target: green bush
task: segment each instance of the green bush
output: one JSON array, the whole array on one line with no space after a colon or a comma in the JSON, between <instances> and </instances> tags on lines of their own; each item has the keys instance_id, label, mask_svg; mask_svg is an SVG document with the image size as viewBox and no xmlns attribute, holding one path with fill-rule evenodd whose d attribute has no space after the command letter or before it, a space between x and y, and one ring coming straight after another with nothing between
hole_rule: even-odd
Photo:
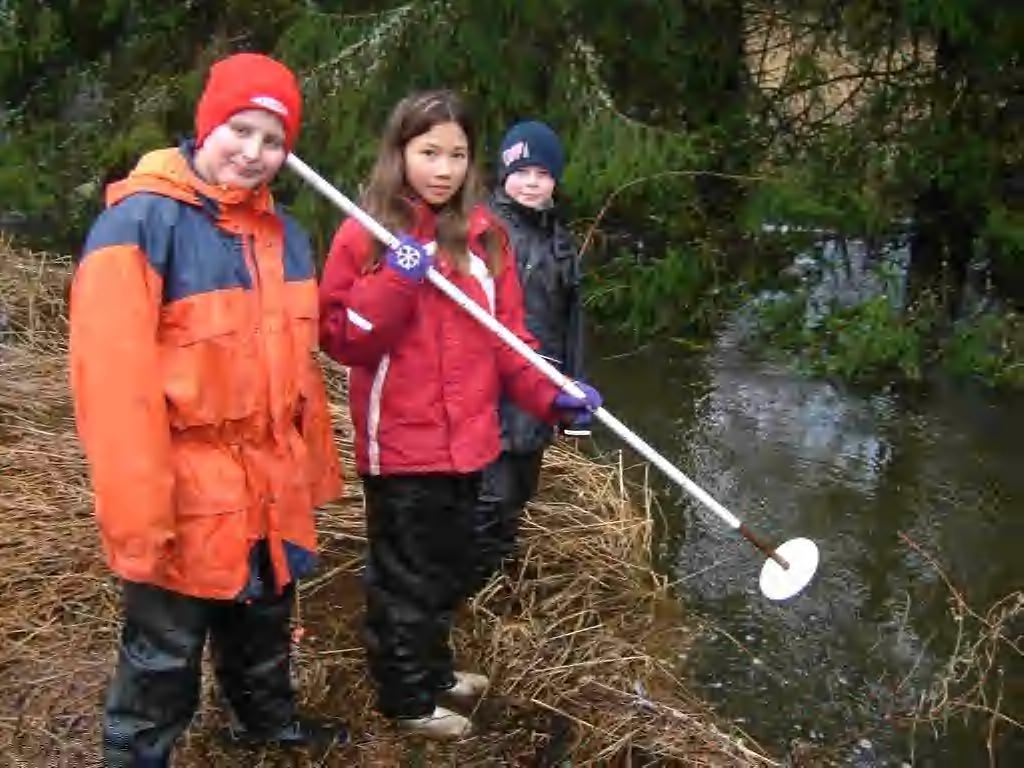
<instances>
[{"instance_id":1,"label":"green bush","mask_svg":"<svg viewBox=\"0 0 1024 768\"><path fill-rule=\"evenodd\" d=\"M586 277L587 305L593 316L639 336L665 332L671 335L683 332L707 334L723 304L717 284L712 259L707 252L670 247L657 258L642 263L630 252L622 250L610 261L596 271L588 272Z\"/></svg>"},{"instance_id":2,"label":"green bush","mask_svg":"<svg viewBox=\"0 0 1024 768\"><path fill-rule=\"evenodd\" d=\"M961 322L944 346L943 355L944 367L955 376L976 379L997 387L1011 389L1024 389L1024 318L1013 312L1004 313L990 313Z\"/></svg>"},{"instance_id":3,"label":"green bush","mask_svg":"<svg viewBox=\"0 0 1024 768\"><path fill-rule=\"evenodd\" d=\"M813 323L807 322L807 296L802 290L792 294L783 294L757 305L755 337L769 346L793 354L800 368L810 373L859 383L898 379L904 381L918 381L922 378L928 329L932 323L928 311L906 315L894 308L885 296L879 296L849 307L833 307Z\"/></svg>"},{"instance_id":4,"label":"green bush","mask_svg":"<svg viewBox=\"0 0 1024 768\"><path fill-rule=\"evenodd\" d=\"M852 381L868 381L894 376L910 381L921 380L924 352L924 340L922 324L896 310L885 296L879 296L857 305L828 314L813 334L809 360L812 370Z\"/></svg>"},{"instance_id":5,"label":"green bush","mask_svg":"<svg viewBox=\"0 0 1024 768\"><path fill-rule=\"evenodd\" d=\"M931 363L938 363L940 369L958 379L970 379L995 388L1024 390L1024 318L1012 311L992 311L957 323L950 333L944 326L937 299L926 292L910 310L895 309L884 295L849 307L834 307L814 323L807 323L807 297L805 291L797 290L763 299L756 305L754 338L768 348L791 355L798 366L809 373L857 383L920 382Z\"/></svg>"}]
</instances>

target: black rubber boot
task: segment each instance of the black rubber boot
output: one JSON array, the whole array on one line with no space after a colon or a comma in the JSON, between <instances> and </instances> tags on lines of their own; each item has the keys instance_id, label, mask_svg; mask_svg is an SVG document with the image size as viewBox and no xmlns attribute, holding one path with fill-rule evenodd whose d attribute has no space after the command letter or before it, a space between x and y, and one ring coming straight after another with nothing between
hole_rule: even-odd
<instances>
[{"instance_id":1,"label":"black rubber boot","mask_svg":"<svg viewBox=\"0 0 1024 768\"><path fill-rule=\"evenodd\" d=\"M294 589L290 584L282 594L259 598L245 603L230 603L223 606L216 613L210 625L211 650L215 672L233 722L253 732L271 731L291 722L295 715L295 697L291 682L291 615L294 603Z\"/></svg>"},{"instance_id":2,"label":"black rubber boot","mask_svg":"<svg viewBox=\"0 0 1024 768\"><path fill-rule=\"evenodd\" d=\"M303 717L296 717L288 723L275 729L260 731L253 731L243 728L226 728L222 735L228 743L240 746L251 747L268 746L282 748L308 747L318 750L324 750L347 743L349 739L349 733L346 724Z\"/></svg>"},{"instance_id":3,"label":"black rubber boot","mask_svg":"<svg viewBox=\"0 0 1024 768\"><path fill-rule=\"evenodd\" d=\"M168 765L173 746L192 718L199 699L200 664L206 633L209 605L204 601L148 585L126 582L123 586L123 627L117 667L108 689L103 726L103 763L106 768L163 768Z\"/></svg>"},{"instance_id":4,"label":"black rubber boot","mask_svg":"<svg viewBox=\"0 0 1024 768\"><path fill-rule=\"evenodd\" d=\"M543 455L543 449L528 453L504 452L484 470L475 513L476 536L478 543L478 558L474 580L474 593L484 586L495 573L501 570L503 562L515 558L521 517L525 504L536 494Z\"/></svg>"},{"instance_id":5,"label":"black rubber boot","mask_svg":"<svg viewBox=\"0 0 1024 768\"><path fill-rule=\"evenodd\" d=\"M294 603L294 587L290 584L282 593L224 606L214 616L210 627L214 666L233 725L220 734L228 744L239 746L288 748L307 747L321 751L348 741L348 730L344 723L322 721L298 716L295 712L295 697L291 682L291 615Z\"/></svg>"}]
</instances>

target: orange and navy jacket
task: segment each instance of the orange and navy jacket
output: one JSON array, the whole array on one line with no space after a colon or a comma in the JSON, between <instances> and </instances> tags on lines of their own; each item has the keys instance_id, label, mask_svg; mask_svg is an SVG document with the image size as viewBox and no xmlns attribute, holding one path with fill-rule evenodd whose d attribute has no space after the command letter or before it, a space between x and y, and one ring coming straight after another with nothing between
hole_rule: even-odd
<instances>
[{"instance_id":1,"label":"orange and navy jacket","mask_svg":"<svg viewBox=\"0 0 1024 768\"><path fill-rule=\"evenodd\" d=\"M335 234L321 285L321 345L325 352L350 368L349 387L350 410L354 427L357 470L362 474L377 475L434 473L459 474L479 471L500 453L498 405L502 392L538 418L553 421L552 402L558 390L553 383L450 299L428 283L416 284L373 260L374 242L359 222L349 218ZM435 254L435 268L533 348L538 344L524 326L523 303L513 255L502 227L483 207L476 208L469 221L469 272L455 270L445 252ZM484 263L481 237L488 228L496 228L504 246L498 274L492 275ZM425 244L435 240L436 216L426 204L416 204L416 219L409 234Z\"/></svg>"},{"instance_id":2,"label":"orange and navy jacket","mask_svg":"<svg viewBox=\"0 0 1024 768\"><path fill-rule=\"evenodd\" d=\"M265 575L256 566L256 543L266 540L277 590L311 571L317 559L313 508L339 495L341 484L322 374L314 355L317 346L318 300L310 244L303 230L288 216L276 210L268 189L230 189L206 184L190 168L191 148L186 146L149 152L126 179L107 188L107 207L91 229L73 280L70 321L70 372L78 428L90 466L97 516L108 564L119 576L201 598L240 599L260 592Z\"/></svg>"}]
</instances>

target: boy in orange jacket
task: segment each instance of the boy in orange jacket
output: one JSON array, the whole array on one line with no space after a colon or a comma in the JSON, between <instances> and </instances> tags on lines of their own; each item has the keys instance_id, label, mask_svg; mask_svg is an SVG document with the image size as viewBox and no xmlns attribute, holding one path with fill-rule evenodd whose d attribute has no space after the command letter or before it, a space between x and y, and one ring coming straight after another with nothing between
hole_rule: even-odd
<instances>
[{"instance_id":1,"label":"boy in orange jacket","mask_svg":"<svg viewBox=\"0 0 1024 768\"><path fill-rule=\"evenodd\" d=\"M317 345L318 301L310 244L304 231L274 203L268 188L299 134L301 99L295 76L281 63L257 54L239 54L214 63L196 112L196 140L146 154L127 178L107 188L107 208L94 223L76 270L71 299L70 370L78 428L90 466L98 523L110 568L123 579L123 628L119 656L105 708L103 753L106 766L167 766L175 740L187 727L199 700L202 649L210 636L215 670L239 739L288 745L337 741L345 731L297 719L290 679L290 618L297 581L315 565L314 508L339 495L341 486L321 372L313 355Z\"/></svg>"}]
</instances>

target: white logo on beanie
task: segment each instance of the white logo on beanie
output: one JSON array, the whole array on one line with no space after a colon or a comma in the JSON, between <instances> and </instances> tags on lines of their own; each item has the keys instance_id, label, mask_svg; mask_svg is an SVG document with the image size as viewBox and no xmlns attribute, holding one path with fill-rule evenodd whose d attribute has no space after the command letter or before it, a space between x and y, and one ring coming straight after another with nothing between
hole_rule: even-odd
<instances>
[{"instance_id":1,"label":"white logo on beanie","mask_svg":"<svg viewBox=\"0 0 1024 768\"><path fill-rule=\"evenodd\" d=\"M521 141L514 144L502 152L502 158L504 165L507 166L520 159L527 159L530 157L529 148L526 142Z\"/></svg>"},{"instance_id":2,"label":"white logo on beanie","mask_svg":"<svg viewBox=\"0 0 1024 768\"><path fill-rule=\"evenodd\" d=\"M287 107L279 100L269 95L259 95L251 97L250 102L270 111L286 117L289 113Z\"/></svg>"}]
</instances>

